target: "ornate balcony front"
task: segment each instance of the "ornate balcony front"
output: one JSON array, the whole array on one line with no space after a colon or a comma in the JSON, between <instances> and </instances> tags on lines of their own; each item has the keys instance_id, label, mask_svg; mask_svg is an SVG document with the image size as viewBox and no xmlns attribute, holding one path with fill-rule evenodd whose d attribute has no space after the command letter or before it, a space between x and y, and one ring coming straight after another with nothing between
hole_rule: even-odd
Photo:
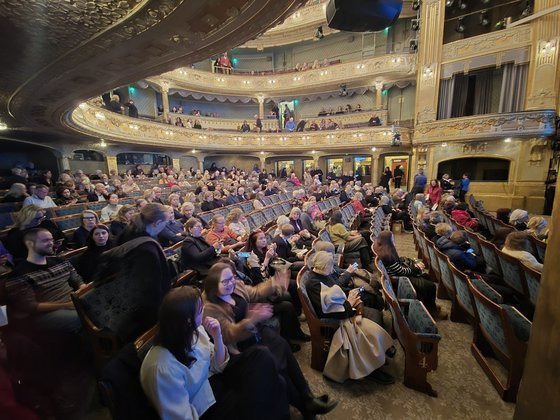
<instances>
[{"instance_id":1,"label":"ornate balcony front","mask_svg":"<svg viewBox=\"0 0 560 420\"><path fill-rule=\"evenodd\" d=\"M390 127L370 127L355 129L330 130L310 132L278 133L245 133L189 129L141 119L133 118L112 112L90 103L83 103L65 118L65 125L84 134L102 138L115 143L133 144L139 146L158 146L186 150L194 148L203 151L245 152L252 153L259 152L310 151L314 150L329 151L365 150L372 147L381 148L391 146L392 132ZM411 147L411 129L400 128L401 146Z\"/></svg>"},{"instance_id":2,"label":"ornate balcony front","mask_svg":"<svg viewBox=\"0 0 560 420\"><path fill-rule=\"evenodd\" d=\"M475 139L490 139L498 137L538 137L555 135L555 110L540 110L509 113L479 115L466 117L454 118L416 125L414 133L414 144L437 143L444 141L461 141Z\"/></svg>"},{"instance_id":3,"label":"ornate balcony front","mask_svg":"<svg viewBox=\"0 0 560 420\"><path fill-rule=\"evenodd\" d=\"M370 58L357 62L351 62L332 65L327 67L299 72L265 76L255 75L228 75L218 74L187 68L182 68L145 80L159 86L167 86L171 89L226 95L278 97L284 95L292 96L338 89L339 85L343 83L350 87L373 86L376 79L381 79L384 83L415 78L416 68L416 54L389 54Z\"/></svg>"}]
</instances>

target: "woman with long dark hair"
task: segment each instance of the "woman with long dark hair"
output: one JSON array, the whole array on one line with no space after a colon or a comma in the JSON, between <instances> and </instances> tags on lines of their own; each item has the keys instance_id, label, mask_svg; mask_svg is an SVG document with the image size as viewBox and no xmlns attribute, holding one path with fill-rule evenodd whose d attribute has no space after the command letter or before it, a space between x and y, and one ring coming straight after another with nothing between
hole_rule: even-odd
<instances>
[{"instance_id":1,"label":"woman with long dark hair","mask_svg":"<svg viewBox=\"0 0 560 420\"><path fill-rule=\"evenodd\" d=\"M102 253L112 248L113 246L110 236L110 232L108 226L101 224L97 224L90 232L86 241L87 249L81 254L71 260L72 263L78 273L86 283L92 281L96 272L99 267L99 260Z\"/></svg>"},{"instance_id":2,"label":"woman with long dark hair","mask_svg":"<svg viewBox=\"0 0 560 420\"><path fill-rule=\"evenodd\" d=\"M229 356L223 341L219 322L211 317L203 317L203 304L199 290L185 285L170 291L163 299L159 313L158 330L152 347L144 359L140 372L141 387L162 419L220 419L224 418L243 419L280 419L289 418L289 410L286 396L272 356L267 349L259 346L241 355Z\"/></svg>"},{"instance_id":3,"label":"woman with long dark hair","mask_svg":"<svg viewBox=\"0 0 560 420\"><path fill-rule=\"evenodd\" d=\"M392 232L388 231L381 231L374 245L374 250L376 255L383 263L390 276L405 276L409 278L415 289L419 300L423 302L426 307L431 314L441 319L446 319L447 315L436 303L436 284L423 277L424 264L420 262L413 264L407 262L399 257L398 253L394 245L394 237Z\"/></svg>"},{"instance_id":4,"label":"woman with long dark hair","mask_svg":"<svg viewBox=\"0 0 560 420\"><path fill-rule=\"evenodd\" d=\"M324 396L320 398L314 397L288 344L274 329L265 324L273 316L273 310L271 305L259 303L251 304L249 303L259 299L259 294L265 290L255 288L249 289L244 286L243 282L235 279L230 265L222 263L216 263L209 271L204 281L204 315L217 319L221 326L224 343L228 348L230 354L238 354L248 350L258 344L266 346L274 356L280 373L286 383L289 402L294 406L305 416L312 416L318 414L324 414L334 409L336 403L326 401L328 397Z\"/></svg>"}]
</instances>

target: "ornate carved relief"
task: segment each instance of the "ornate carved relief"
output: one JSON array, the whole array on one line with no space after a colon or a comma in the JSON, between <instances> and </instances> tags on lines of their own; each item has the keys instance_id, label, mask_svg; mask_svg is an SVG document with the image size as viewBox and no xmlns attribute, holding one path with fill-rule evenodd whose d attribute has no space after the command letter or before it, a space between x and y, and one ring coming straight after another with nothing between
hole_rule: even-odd
<instances>
[{"instance_id":1,"label":"ornate carved relief","mask_svg":"<svg viewBox=\"0 0 560 420\"><path fill-rule=\"evenodd\" d=\"M529 165L535 166L539 166L542 164L543 156L544 151L548 148L548 141L545 139L539 139L535 138L530 140L530 152L528 160Z\"/></svg>"},{"instance_id":2,"label":"ornate carved relief","mask_svg":"<svg viewBox=\"0 0 560 420\"><path fill-rule=\"evenodd\" d=\"M481 115L470 117L455 118L422 124L418 124L415 128L414 139L415 143L428 143L479 138L486 138L498 136L549 136L555 134L555 112L551 110L531 111L512 113Z\"/></svg>"},{"instance_id":3,"label":"ornate carved relief","mask_svg":"<svg viewBox=\"0 0 560 420\"><path fill-rule=\"evenodd\" d=\"M445 44L442 51L442 62L456 61L480 55L487 55L494 52L513 49L525 46L531 43L531 25L520 25L520 26L477 36Z\"/></svg>"},{"instance_id":4,"label":"ornate carved relief","mask_svg":"<svg viewBox=\"0 0 560 420\"><path fill-rule=\"evenodd\" d=\"M487 148L488 143L486 142L471 142L467 143L462 144L462 153L465 154L474 154L485 153Z\"/></svg>"}]
</instances>

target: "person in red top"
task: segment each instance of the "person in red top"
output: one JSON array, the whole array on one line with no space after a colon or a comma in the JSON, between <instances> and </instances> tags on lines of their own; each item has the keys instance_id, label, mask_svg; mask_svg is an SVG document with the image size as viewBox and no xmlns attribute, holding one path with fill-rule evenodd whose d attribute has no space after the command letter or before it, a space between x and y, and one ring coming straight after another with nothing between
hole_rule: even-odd
<instances>
[{"instance_id":1,"label":"person in red top","mask_svg":"<svg viewBox=\"0 0 560 420\"><path fill-rule=\"evenodd\" d=\"M208 243L213 246L216 243L221 241L224 245L221 251L223 253L228 253L230 249L235 250L239 249L245 246L245 243L240 236L236 235L229 227L225 225L225 218L220 215L215 215L210 222L210 228L205 238Z\"/></svg>"},{"instance_id":2,"label":"person in red top","mask_svg":"<svg viewBox=\"0 0 560 420\"><path fill-rule=\"evenodd\" d=\"M218 65L221 69L223 73L227 74L231 74L230 73L232 66L231 62L227 54L227 52L224 52L220 57L218 60Z\"/></svg>"},{"instance_id":3,"label":"person in red top","mask_svg":"<svg viewBox=\"0 0 560 420\"><path fill-rule=\"evenodd\" d=\"M293 171L290 175L290 177L289 181L296 187L301 186L301 182L294 172Z\"/></svg>"},{"instance_id":4,"label":"person in red top","mask_svg":"<svg viewBox=\"0 0 560 420\"><path fill-rule=\"evenodd\" d=\"M430 183L430 185L427 192L429 201L432 206L439 203L443 191L439 184L439 182L437 179L433 179Z\"/></svg>"}]
</instances>

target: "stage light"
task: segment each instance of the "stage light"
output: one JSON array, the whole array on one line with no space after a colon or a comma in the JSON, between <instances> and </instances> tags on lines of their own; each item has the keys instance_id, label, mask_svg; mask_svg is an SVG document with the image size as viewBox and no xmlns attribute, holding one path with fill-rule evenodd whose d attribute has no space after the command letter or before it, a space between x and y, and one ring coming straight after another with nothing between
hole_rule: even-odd
<instances>
[{"instance_id":1,"label":"stage light","mask_svg":"<svg viewBox=\"0 0 560 420\"><path fill-rule=\"evenodd\" d=\"M463 19L461 16L458 20L457 27L456 25L455 31L459 33L463 33L464 32L466 28L464 24L463 23Z\"/></svg>"},{"instance_id":2,"label":"stage light","mask_svg":"<svg viewBox=\"0 0 560 420\"><path fill-rule=\"evenodd\" d=\"M419 30L420 24L418 19L413 19L411 22L411 28L414 32L415 31Z\"/></svg>"},{"instance_id":3,"label":"stage light","mask_svg":"<svg viewBox=\"0 0 560 420\"><path fill-rule=\"evenodd\" d=\"M419 10L420 6L420 1L418 0L414 0L412 4L412 9L416 11Z\"/></svg>"},{"instance_id":4,"label":"stage light","mask_svg":"<svg viewBox=\"0 0 560 420\"><path fill-rule=\"evenodd\" d=\"M466 9L468 5L467 4L464 0L460 0L458 5L460 10L464 10Z\"/></svg>"},{"instance_id":5,"label":"stage light","mask_svg":"<svg viewBox=\"0 0 560 420\"><path fill-rule=\"evenodd\" d=\"M482 10L480 15L479 20L480 25L486 27L484 26L488 26L490 23L490 21L488 17L487 12L486 10Z\"/></svg>"},{"instance_id":6,"label":"stage light","mask_svg":"<svg viewBox=\"0 0 560 420\"><path fill-rule=\"evenodd\" d=\"M521 14L521 18L523 18L529 16L532 12L531 3L528 1L527 0L525 9L523 10Z\"/></svg>"}]
</instances>

